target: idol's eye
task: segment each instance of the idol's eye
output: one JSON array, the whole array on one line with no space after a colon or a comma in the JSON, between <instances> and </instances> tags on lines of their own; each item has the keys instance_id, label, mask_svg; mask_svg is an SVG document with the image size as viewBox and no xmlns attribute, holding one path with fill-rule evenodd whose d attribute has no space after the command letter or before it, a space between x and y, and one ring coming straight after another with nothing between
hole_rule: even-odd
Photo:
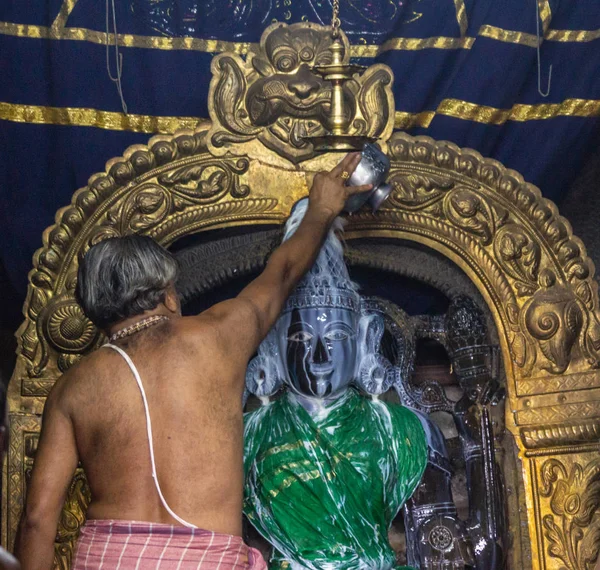
<instances>
[{"instance_id":1,"label":"idol's eye","mask_svg":"<svg viewBox=\"0 0 600 570\"><path fill-rule=\"evenodd\" d=\"M305 331L298 331L288 336L288 340L295 342L306 342L310 341L313 337L311 334Z\"/></svg>"},{"instance_id":2,"label":"idol's eye","mask_svg":"<svg viewBox=\"0 0 600 570\"><path fill-rule=\"evenodd\" d=\"M324 335L327 340L334 341L341 341L345 340L349 338L349 336L348 332L340 329L336 330L333 330L328 332Z\"/></svg>"}]
</instances>

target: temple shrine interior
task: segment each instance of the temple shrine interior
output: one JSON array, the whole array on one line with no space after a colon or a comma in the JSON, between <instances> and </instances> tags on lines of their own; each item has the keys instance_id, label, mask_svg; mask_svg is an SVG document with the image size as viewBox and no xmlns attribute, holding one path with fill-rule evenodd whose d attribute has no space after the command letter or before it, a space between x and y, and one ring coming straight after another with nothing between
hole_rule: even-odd
<instances>
[{"instance_id":1,"label":"temple shrine interior","mask_svg":"<svg viewBox=\"0 0 600 570\"><path fill-rule=\"evenodd\" d=\"M600 310L595 269L600 262L600 3L591 0L195 0L36 0L0 4L0 354L0 372L8 418L8 441L2 466L1 547L13 548L40 433L44 405L57 378L107 341L74 300L79 259L94 243L131 233L149 236L173 253L179 267L177 290L184 315L194 315L236 295L261 272L286 233L286 221L308 192L315 173L330 169L348 152L359 151L379 174L372 194L346 215L342 237L328 238L314 267L295 290L281 316L248 365L244 395L245 455L244 541L262 553L270 568L477 570L593 570L600 559ZM339 352L329 353L340 396L327 414L291 398L303 383L286 348L292 330L317 329L320 321L338 323ZM78 466L69 489L56 535L54 569L69 570L91 495L83 469Z\"/></svg>"}]
</instances>

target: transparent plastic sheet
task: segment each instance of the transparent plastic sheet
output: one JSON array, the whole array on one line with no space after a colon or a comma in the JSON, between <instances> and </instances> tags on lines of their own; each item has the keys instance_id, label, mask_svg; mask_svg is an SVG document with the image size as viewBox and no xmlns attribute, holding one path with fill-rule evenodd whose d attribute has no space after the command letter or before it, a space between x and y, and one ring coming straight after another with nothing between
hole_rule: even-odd
<instances>
[{"instance_id":1,"label":"transparent plastic sheet","mask_svg":"<svg viewBox=\"0 0 600 570\"><path fill-rule=\"evenodd\" d=\"M351 280L343 257L343 246L336 233L342 229L342 221L337 219L315 262L287 301L280 319L259 349L258 355L249 365L246 377L246 388L262 400L263 407L245 416L245 512L252 524L274 547L270 568L325 570L388 570L397 567L395 554L389 543L388 531L394 518L419 483L427 463L427 444L421 422L413 412L401 406L382 402L375 397L384 391L389 363L378 354L383 326L374 316L364 312L357 285ZM307 209L307 200L302 200L295 207L286 225L284 241L296 231ZM268 398L284 385L288 388L280 399L270 403Z\"/></svg>"},{"instance_id":2,"label":"transparent plastic sheet","mask_svg":"<svg viewBox=\"0 0 600 570\"><path fill-rule=\"evenodd\" d=\"M275 548L270 567L344 570L400 568L388 540L388 530L399 509L415 490L426 467L427 447L421 423L411 411L404 407L361 396L353 388L349 390L328 409L324 417L312 416L302 407L291 392L274 402L245 416L245 456L246 490L244 511L253 525Z\"/></svg>"}]
</instances>

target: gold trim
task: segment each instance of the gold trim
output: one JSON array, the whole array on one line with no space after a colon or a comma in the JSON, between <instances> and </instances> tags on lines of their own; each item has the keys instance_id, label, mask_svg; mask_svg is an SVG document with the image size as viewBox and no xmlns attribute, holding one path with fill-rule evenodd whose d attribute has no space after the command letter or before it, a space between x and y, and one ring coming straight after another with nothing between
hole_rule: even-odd
<instances>
[{"instance_id":1,"label":"gold trim","mask_svg":"<svg viewBox=\"0 0 600 570\"><path fill-rule=\"evenodd\" d=\"M594 30L549 30L546 35L546 40L550 41L565 42L588 42L600 39L600 29Z\"/></svg>"},{"instance_id":2,"label":"gold trim","mask_svg":"<svg viewBox=\"0 0 600 570\"><path fill-rule=\"evenodd\" d=\"M129 34L117 34L117 44L122 47L130 47L167 50L190 50L210 53L233 52L237 54L247 54L254 47L258 47L258 44L243 42L232 42L219 40L184 37L142 36ZM102 45L115 45L115 35L111 33L100 32L81 28L65 28L60 39L65 39L79 41L86 41Z\"/></svg>"},{"instance_id":3,"label":"gold trim","mask_svg":"<svg viewBox=\"0 0 600 570\"><path fill-rule=\"evenodd\" d=\"M202 119L193 117L161 116L130 114L86 108L35 106L0 102L0 120L37 124L93 127L111 130L139 132L151 134L169 134L183 128L195 128ZM399 111L395 112L394 129L407 130L416 126L428 128L436 114L487 124L500 125L508 121L516 121L520 122L549 119L559 116L592 117L600 117L600 100L567 99L561 103L529 105L518 104L509 109L496 108L456 99L444 99L435 111L425 111L414 113Z\"/></svg>"},{"instance_id":4,"label":"gold trim","mask_svg":"<svg viewBox=\"0 0 600 570\"><path fill-rule=\"evenodd\" d=\"M300 447L304 446L304 442L300 440L293 443L289 443L278 446L271 447L260 455L259 462L270 456L275 455L282 452L293 451L300 448ZM309 441L308 444L312 445L316 445L316 441Z\"/></svg>"},{"instance_id":5,"label":"gold trim","mask_svg":"<svg viewBox=\"0 0 600 570\"><path fill-rule=\"evenodd\" d=\"M515 44L524 45L530 47L537 47L538 40L536 35L523 32L508 30L489 25L484 25L479 29L478 36L492 39L498 41Z\"/></svg>"},{"instance_id":6,"label":"gold trim","mask_svg":"<svg viewBox=\"0 0 600 570\"><path fill-rule=\"evenodd\" d=\"M392 38L388 40L380 46L365 46L363 47L376 48L381 52L396 50L411 50L434 49L471 49L475 41L474 37L432 37L428 38ZM355 47L359 48L364 46L351 46L351 56L353 54ZM358 54L353 57L360 57Z\"/></svg>"},{"instance_id":7,"label":"gold trim","mask_svg":"<svg viewBox=\"0 0 600 570\"><path fill-rule=\"evenodd\" d=\"M435 111L425 111L418 113L413 113L397 111L395 113L394 128L400 130L407 130L413 127L418 126L428 128L435 115Z\"/></svg>"},{"instance_id":8,"label":"gold trim","mask_svg":"<svg viewBox=\"0 0 600 570\"><path fill-rule=\"evenodd\" d=\"M125 47L168 50L187 50L211 53L232 52L243 56L258 47L258 43L244 42L237 42L187 37L142 36L129 34L117 34L118 46ZM428 38L392 38L381 45L350 45L351 57L364 58L373 58L388 51L414 51L426 49L471 49L475 41L476 37L430 37ZM0 22L0 34L35 39L44 39L82 41L103 45L116 43L114 34L80 28L67 28L57 31L50 27L6 22ZM494 40L532 47L537 46L537 37L533 34L503 29L488 25L480 27L477 37L487 37ZM555 41L565 43L585 43L600 39L600 29L596 30L549 30L545 36L545 41Z\"/></svg>"},{"instance_id":9,"label":"gold trim","mask_svg":"<svg viewBox=\"0 0 600 570\"><path fill-rule=\"evenodd\" d=\"M140 132L151 134L157 133L170 134L181 128L195 128L200 122L200 118L186 117L156 116L132 114L127 115L117 112L105 111L88 108L58 107L50 107L16 104L0 102L0 120L37 124L46 124L93 127L112 130Z\"/></svg>"},{"instance_id":10,"label":"gold trim","mask_svg":"<svg viewBox=\"0 0 600 570\"><path fill-rule=\"evenodd\" d=\"M454 99L445 99L439 105L436 113L447 116L488 124L500 125L510 120L519 122L548 119L560 116L595 117L600 116L600 100L567 99L560 103L552 103L532 105L516 104L510 109L501 109Z\"/></svg>"},{"instance_id":11,"label":"gold trim","mask_svg":"<svg viewBox=\"0 0 600 570\"><path fill-rule=\"evenodd\" d=\"M139 36L130 34L117 34L117 44L122 47L130 47L167 50L186 50L210 53L218 53L229 51L242 55L246 54L259 44L184 37ZM114 45L115 41L114 34L80 28L66 28L58 29L54 27L58 18L56 19L52 27L18 24L7 22L0 22L0 35L8 35L33 39L43 39L84 41L101 45ZM360 47L379 47L377 46L356 46Z\"/></svg>"},{"instance_id":12,"label":"gold trim","mask_svg":"<svg viewBox=\"0 0 600 570\"><path fill-rule=\"evenodd\" d=\"M457 20L460 30L461 37L465 37L467 32L468 24L466 9L465 5L464 0L454 0L455 7Z\"/></svg>"},{"instance_id":13,"label":"gold trim","mask_svg":"<svg viewBox=\"0 0 600 570\"><path fill-rule=\"evenodd\" d=\"M57 16L52 24L51 29L52 34L58 34L61 30L65 29L67 20L70 15L77 4L78 0L64 0Z\"/></svg>"},{"instance_id":14,"label":"gold trim","mask_svg":"<svg viewBox=\"0 0 600 570\"><path fill-rule=\"evenodd\" d=\"M144 36L128 34L117 34L117 42L119 46L151 49L172 50L188 50L212 53L219 53L227 51L240 55L244 55L258 47L258 43L242 42L232 42L219 40L185 37ZM395 50L415 51L425 49L470 49L475 41L476 37L430 37L428 38L392 38L381 45L350 45L351 57L373 58L384 52ZM103 45L115 45L115 34L80 28L66 28L56 31L46 26L25 25L6 22L0 22L0 34L37 39L43 38L57 40L87 41L91 43Z\"/></svg>"},{"instance_id":15,"label":"gold trim","mask_svg":"<svg viewBox=\"0 0 600 570\"><path fill-rule=\"evenodd\" d=\"M6 22L0 22L0 34L37 39L46 39L84 41L102 45L116 43L114 34L82 28L66 28L66 22L79 0L64 0L57 16L50 27ZM468 22L464 0L454 0L461 37L393 38L380 45L351 45L351 57L373 58L384 52L395 50L403 50L412 51L426 49L471 49L477 37L466 37ZM122 47L128 47L169 50L189 50L210 53L231 52L244 55L259 45L249 42L234 42L200 38L182 37L143 36L130 34L117 34L117 43ZM548 30L552 15L549 0L538 0L545 38L550 41L571 42L588 42L600 38L600 30ZM537 37L533 34L503 29L484 24L476 35L500 41L535 47L537 43Z\"/></svg>"},{"instance_id":16,"label":"gold trim","mask_svg":"<svg viewBox=\"0 0 600 570\"><path fill-rule=\"evenodd\" d=\"M6 22L0 22L0 34L20 37L24 37L32 39L47 39L51 38L50 28L46 26L31 25Z\"/></svg>"}]
</instances>

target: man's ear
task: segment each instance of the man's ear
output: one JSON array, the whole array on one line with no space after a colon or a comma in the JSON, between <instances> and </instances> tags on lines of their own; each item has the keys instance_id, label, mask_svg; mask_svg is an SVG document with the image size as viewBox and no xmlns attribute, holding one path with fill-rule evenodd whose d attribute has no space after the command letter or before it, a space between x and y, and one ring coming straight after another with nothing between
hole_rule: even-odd
<instances>
[{"instance_id":1,"label":"man's ear","mask_svg":"<svg viewBox=\"0 0 600 570\"><path fill-rule=\"evenodd\" d=\"M165 297L164 304L170 312L180 314L180 304L178 296L174 285L170 285L165 293Z\"/></svg>"}]
</instances>

